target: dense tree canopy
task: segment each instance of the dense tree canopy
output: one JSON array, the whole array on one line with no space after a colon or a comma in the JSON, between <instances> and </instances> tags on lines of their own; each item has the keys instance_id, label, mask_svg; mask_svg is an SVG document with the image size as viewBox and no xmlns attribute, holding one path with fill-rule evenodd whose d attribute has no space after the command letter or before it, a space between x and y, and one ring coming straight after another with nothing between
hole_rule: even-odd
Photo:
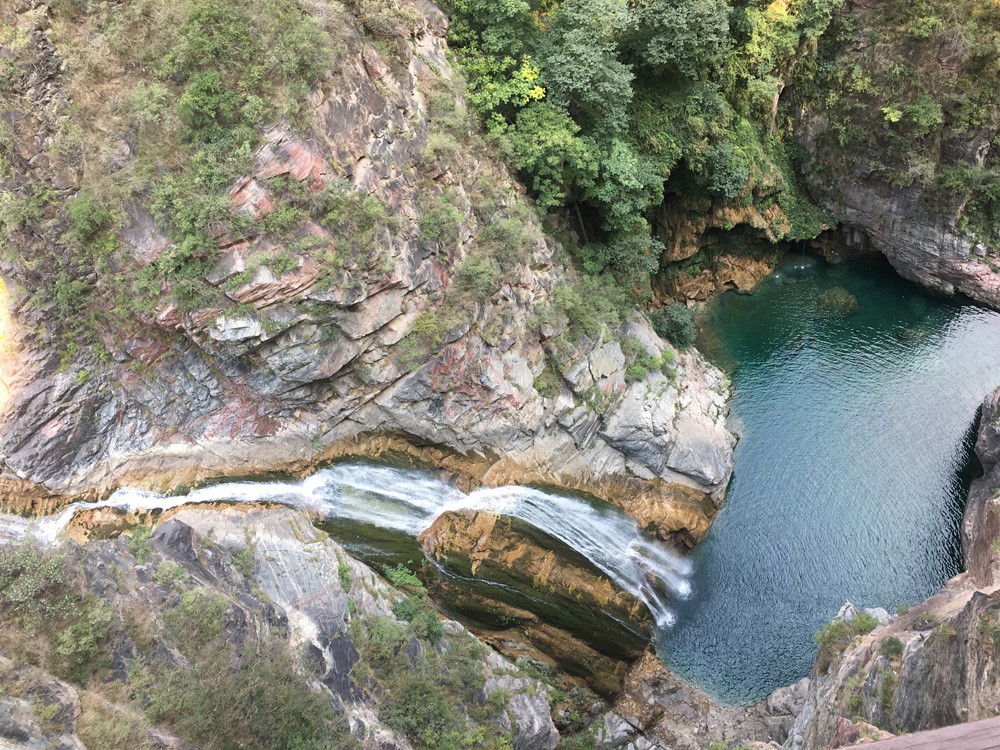
<instances>
[{"instance_id":1,"label":"dense tree canopy","mask_svg":"<svg viewBox=\"0 0 1000 750\"><path fill-rule=\"evenodd\" d=\"M468 80L470 99L544 208L570 207L586 240L584 263L591 272L611 271L635 290L648 289L648 276L658 268L662 248L653 219L666 193L682 192L693 200L742 204L755 201L754 185L770 174L780 187L767 198L791 207L803 205L791 176L775 108L785 80L802 50L826 28L837 0L466 0L451 0L452 36ZM816 227L791 216L789 224L808 233Z\"/></svg>"}]
</instances>

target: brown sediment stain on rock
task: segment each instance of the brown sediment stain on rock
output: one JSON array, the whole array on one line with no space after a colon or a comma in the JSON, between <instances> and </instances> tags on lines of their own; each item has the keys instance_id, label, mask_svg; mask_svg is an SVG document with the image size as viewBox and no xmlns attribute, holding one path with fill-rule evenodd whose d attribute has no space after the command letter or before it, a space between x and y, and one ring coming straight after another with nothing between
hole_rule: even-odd
<instances>
[{"instance_id":1,"label":"brown sediment stain on rock","mask_svg":"<svg viewBox=\"0 0 1000 750\"><path fill-rule=\"evenodd\" d=\"M708 266L694 275L682 272L668 279L661 280L657 285L660 290L660 296L666 299L681 302L706 302L726 291L750 292L764 279L773 273L780 255L778 251L773 257L764 259L728 254L713 256L710 260Z\"/></svg>"},{"instance_id":2,"label":"brown sediment stain on rock","mask_svg":"<svg viewBox=\"0 0 1000 750\"><path fill-rule=\"evenodd\" d=\"M372 433L334 442L318 453L312 453L305 440L278 442L270 450L248 451L240 455L238 460L195 463L179 459L176 465L161 457L147 464L141 460L125 464L115 471L113 482L79 493L48 492L42 485L12 477L0 477L0 505L8 512L36 516L51 515L75 500L93 501L101 499L118 487L129 486L159 492L168 492L230 476L242 478L257 476L264 481L274 473L275 463L281 467L281 474L302 478L331 461L354 458L373 458L409 462L418 467L444 470L463 491L469 492L483 486L502 486L510 484L543 484L559 489L585 492L620 508L642 527L681 547L691 548L705 535L718 509L713 497L686 485L618 476L597 480L553 476L537 468L524 467L511 460L489 455L465 455L441 446L419 444L409 436Z\"/></svg>"},{"instance_id":3,"label":"brown sediment stain on rock","mask_svg":"<svg viewBox=\"0 0 1000 750\"><path fill-rule=\"evenodd\" d=\"M746 206L714 204L708 212L694 213L665 203L660 212L663 228L660 234L666 245L663 255L663 261L674 262L685 260L695 255L705 247L704 240L706 233L712 229L732 228L742 224L758 231L770 242L776 242L792 232L788 219L776 201L768 206L757 205L753 202Z\"/></svg>"},{"instance_id":4,"label":"brown sediment stain on rock","mask_svg":"<svg viewBox=\"0 0 1000 750\"><path fill-rule=\"evenodd\" d=\"M644 626L649 622L645 606L632 595L615 587L606 577L582 559L571 560L565 552L561 553L555 548L547 548L523 531L512 520L492 513L471 511L450 511L442 514L418 537L428 557L453 564L460 560L467 563L474 577L485 566L531 584L534 588L575 599L610 614Z\"/></svg>"},{"instance_id":5,"label":"brown sediment stain on rock","mask_svg":"<svg viewBox=\"0 0 1000 750\"><path fill-rule=\"evenodd\" d=\"M630 665L646 648L650 618L643 603L621 589L574 550L519 521L489 513L464 510L444 513L419 536L426 555L444 566L445 572L431 584L431 593L444 609L465 619L469 627L512 658L542 654L564 673L583 680L600 695L611 696L619 690Z\"/></svg>"},{"instance_id":6,"label":"brown sediment stain on rock","mask_svg":"<svg viewBox=\"0 0 1000 750\"><path fill-rule=\"evenodd\" d=\"M280 509L286 506L268 502L236 503L213 502L182 506L166 509L147 508L141 509L129 509L108 507L100 508L84 508L77 511L60 535L79 544L85 544L92 541L114 539L139 527L153 528L166 521L178 513L188 510L219 511L244 513L248 514L256 511Z\"/></svg>"}]
</instances>

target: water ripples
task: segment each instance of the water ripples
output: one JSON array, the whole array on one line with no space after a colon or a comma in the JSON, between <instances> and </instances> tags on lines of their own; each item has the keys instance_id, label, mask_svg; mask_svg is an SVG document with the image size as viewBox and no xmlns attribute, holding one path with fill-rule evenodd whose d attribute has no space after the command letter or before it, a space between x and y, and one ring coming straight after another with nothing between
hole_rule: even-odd
<instances>
[{"instance_id":1,"label":"water ripples","mask_svg":"<svg viewBox=\"0 0 1000 750\"><path fill-rule=\"evenodd\" d=\"M661 638L661 652L674 669L726 701L745 703L808 674L815 651L812 636L848 598L863 606L894 607L922 600L960 569L958 530L966 489L961 477L969 456L964 440L983 397L1000 383L1000 314L929 297L884 269L818 265L800 270L784 270L781 283L767 282L752 296L725 295L711 306L709 323L734 381L733 419L741 426L735 473L726 504L704 543L694 550L693 596L678 606L678 626ZM859 312L851 317L824 315L816 303L824 293L841 287L858 298Z\"/></svg>"}]
</instances>

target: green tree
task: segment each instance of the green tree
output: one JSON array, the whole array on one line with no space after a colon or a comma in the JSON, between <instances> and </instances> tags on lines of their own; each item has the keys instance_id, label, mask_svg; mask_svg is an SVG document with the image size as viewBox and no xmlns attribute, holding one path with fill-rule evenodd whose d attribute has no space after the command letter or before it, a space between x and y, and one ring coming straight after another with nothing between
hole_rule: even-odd
<instances>
[{"instance_id":1,"label":"green tree","mask_svg":"<svg viewBox=\"0 0 1000 750\"><path fill-rule=\"evenodd\" d=\"M630 16L624 0L567 0L555 16L539 48L537 58L542 71L542 82L552 103L565 109L587 133L612 134L627 128L628 108L633 96L632 87L633 75L630 67L619 59L619 43L630 22Z\"/></svg>"},{"instance_id":2,"label":"green tree","mask_svg":"<svg viewBox=\"0 0 1000 750\"><path fill-rule=\"evenodd\" d=\"M639 0L636 5L635 18L635 30L632 42L639 63L664 72L674 73L692 79L712 77L732 50L730 31L730 8L724 0Z\"/></svg>"},{"instance_id":3,"label":"green tree","mask_svg":"<svg viewBox=\"0 0 1000 750\"><path fill-rule=\"evenodd\" d=\"M563 204L574 186L591 186L597 177L598 162L592 141L579 136L580 127L564 110L545 102L540 102L522 110L518 115L515 127L510 129L507 138L516 167L527 176L530 185L537 197L539 207L544 210Z\"/></svg>"}]
</instances>

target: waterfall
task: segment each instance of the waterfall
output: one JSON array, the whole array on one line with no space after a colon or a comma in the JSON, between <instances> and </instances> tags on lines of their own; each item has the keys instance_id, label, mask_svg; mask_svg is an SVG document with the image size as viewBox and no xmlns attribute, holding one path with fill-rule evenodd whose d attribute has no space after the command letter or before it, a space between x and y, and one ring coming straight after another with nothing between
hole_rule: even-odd
<instances>
[{"instance_id":1,"label":"waterfall","mask_svg":"<svg viewBox=\"0 0 1000 750\"><path fill-rule=\"evenodd\" d=\"M239 503L274 502L302 509L322 519L344 519L373 525L416 537L444 512L461 510L486 511L516 518L553 537L578 552L617 585L645 603L659 628L669 627L675 619L667 604L668 596L687 598L690 594L691 565L658 540L641 532L636 523L618 508L526 487L483 488L468 495L426 471L358 463L345 463L323 469L300 482L245 482L210 485L182 495L169 496L135 489L122 489L100 502L72 504L58 515L32 521L0 515L0 539L22 537L28 533L53 544L78 511L102 508L125 510L166 509L187 505L221 502Z\"/></svg>"}]
</instances>

